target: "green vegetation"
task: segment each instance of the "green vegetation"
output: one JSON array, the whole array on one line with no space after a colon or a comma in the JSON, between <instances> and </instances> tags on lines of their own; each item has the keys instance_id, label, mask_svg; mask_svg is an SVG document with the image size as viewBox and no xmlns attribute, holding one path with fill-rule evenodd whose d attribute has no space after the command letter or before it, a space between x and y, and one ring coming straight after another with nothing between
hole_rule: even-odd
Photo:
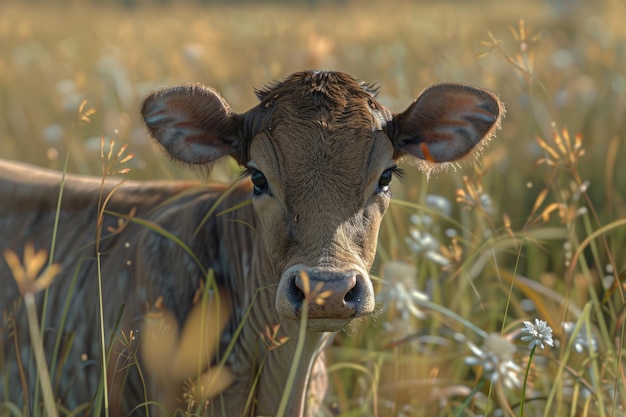
<instances>
[{"instance_id":1,"label":"green vegetation","mask_svg":"<svg viewBox=\"0 0 626 417\"><path fill-rule=\"evenodd\" d=\"M456 81L483 86L500 94L508 110L501 130L474 166L468 164L427 180L410 166L404 180L393 184L396 198L384 222L375 269L380 312L340 333L328 353L330 388L321 416L478 416L523 415L530 416L618 416L626 412L626 368L624 364L626 251L626 180L620 160L626 159L626 25L626 3L621 0L593 2L544 1L449 1L441 2L402 2L370 1L321 5L249 4L201 6L189 1L178 7L143 5L128 10L119 5L96 6L70 1L57 4L2 2L0 15L0 156L62 170L68 153L68 171L101 175L101 135L126 144L135 157L126 163L133 179L194 176L172 166L150 146L138 115L138 102L147 92L166 85L201 82L217 88L237 112L256 104L252 88L304 68L338 69L381 85L380 101L395 111L403 110L424 86L440 81ZM546 321L554 333L554 347L538 348L520 340L523 323L537 318ZM221 164L210 176L227 182L239 172L232 164ZM1 416L24 412L5 403Z\"/></svg>"}]
</instances>

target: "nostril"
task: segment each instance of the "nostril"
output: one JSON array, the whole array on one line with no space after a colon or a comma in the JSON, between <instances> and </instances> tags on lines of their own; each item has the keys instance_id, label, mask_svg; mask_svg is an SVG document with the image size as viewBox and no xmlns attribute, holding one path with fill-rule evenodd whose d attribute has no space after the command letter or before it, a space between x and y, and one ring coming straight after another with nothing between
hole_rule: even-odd
<instances>
[{"instance_id":1,"label":"nostril","mask_svg":"<svg viewBox=\"0 0 626 417\"><path fill-rule=\"evenodd\" d=\"M362 278L361 276L357 276L353 286L347 292L344 297L344 302L349 305L350 304L358 303L360 300L361 294L360 287L359 283Z\"/></svg>"},{"instance_id":2,"label":"nostril","mask_svg":"<svg viewBox=\"0 0 626 417\"><path fill-rule=\"evenodd\" d=\"M289 288L289 295L291 299L297 302L301 302L305 298L304 289L301 277L299 275L295 275L291 277L291 282Z\"/></svg>"},{"instance_id":3,"label":"nostril","mask_svg":"<svg viewBox=\"0 0 626 417\"><path fill-rule=\"evenodd\" d=\"M310 288L310 279L308 275L304 273L300 272L293 275L291 279L292 283L291 288L292 286L292 293L297 299L301 301L305 298L305 290L308 286ZM303 280L303 275L305 279L309 280L309 282L306 286Z\"/></svg>"},{"instance_id":4,"label":"nostril","mask_svg":"<svg viewBox=\"0 0 626 417\"><path fill-rule=\"evenodd\" d=\"M292 289L292 293L293 299L299 301L300 303L303 299L304 301L305 296L304 292L296 285L294 285Z\"/></svg>"},{"instance_id":5,"label":"nostril","mask_svg":"<svg viewBox=\"0 0 626 417\"><path fill-rule=\"evenodd\" d=\"M346 295L345 294L344 300L349 302L350 300L351 302L355 292L353 287L352 289L350 289Z\"/></svg>"}]
</instances>

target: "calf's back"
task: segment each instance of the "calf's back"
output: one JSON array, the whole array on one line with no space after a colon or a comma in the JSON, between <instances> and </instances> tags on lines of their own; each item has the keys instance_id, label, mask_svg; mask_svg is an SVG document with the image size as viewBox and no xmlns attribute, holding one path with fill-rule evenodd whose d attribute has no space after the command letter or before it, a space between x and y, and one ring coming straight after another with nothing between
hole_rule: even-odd
<instances>
[{"instance_id":1,"label":"calf's back","mask_svg":"<svg viewBox=\"0 0 626 417\"><path fill-rule=\"evenodd\" d=\"M19 163L0 160L0 255L11 249L23 260L26 247L31 244L37 250L51 251L55 221L58 213L58 224L53 261L60 264L61 270L48 289L44 331L44 347L49 364L57 364L52 374L58 403L72 410L92 401L100 383L101 371L98 271L96 261L96 250L100 253L105 336L108 342L117 326L109 377L111 388L111 403L117 411L125 411L147 398L154 398L148 383L146 397L137 371L143 364L135 362L141 350L134 352L142 338L143 321L149 312L162 309L175 317L176 325L182 325L191 308L198 302L198 290L207 277L203 266L211 266L217 278L224 281L223 271L239 269L234 264L222 267L219 258L224 246L214 217L207 218L202 232L194 237L195 229L209 210L223 210L224 205L230 207L249 196L249 183L230 193L220 206L215 205L216 199L224 190L225 186L209 186L198 183L173 181L125 182L118 188L121 179L109 178L103 183L100 178L66 175L61 193L61 173ZM5 318L0 336L4 356L1 364L0 391L18 404L26 399L22 393L35 393L36 376L26 318L18 286L4 257L0 257L0 308ZM243 235L231 238L244 243L237 248L243 252L251 239L249 227L235 227ZM254 222L243 209L222 219L228 222L242 216L241 221L253 226ZM198 258L194 260L168 233L188 245ZM98 209L110 193L102 223L98 225ZM45 292L35 294L41 316ZM101 229L99 244L96 248L96 229ZM54 349L59 358L53 360ZM25 381L19 376L25 371ZM56 208L61 194L61 205Z\"/></svg>"}]
</instances>

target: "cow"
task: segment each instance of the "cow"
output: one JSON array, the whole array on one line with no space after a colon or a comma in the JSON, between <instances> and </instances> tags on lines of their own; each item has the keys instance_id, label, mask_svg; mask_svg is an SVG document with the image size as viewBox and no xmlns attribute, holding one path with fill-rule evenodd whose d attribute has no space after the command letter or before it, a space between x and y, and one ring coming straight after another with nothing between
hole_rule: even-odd
<instances>
[{"instance_id":1,"label":"cow","mask_svg":"<svg viewBox=\"0 0 626 417\"><path fill-rule=\"evenodd\" d=\"M56 362L51 377L57 406L71 410L90 406L101 393L105 370L110 415L140 415L183 407L185 399L200 407L204 415L244 416L313 415L327 389L323 353L333 333L376 310L370 270L374 261L380 222L390 203L390 181L401 172L397 162L405 156L427 173L476 156L498 129L504 108L497 96L485 90L458 84L436 84L425 90L402 113L394 113L375 100L378 88L337 71L302 71L256 91L259 103L245 113L235 113L214 89L196 84L168 88L147 96L140 111L151 136L172 159L194 166L210 167L213 162L229 156L245 169L242 179L229 186L177 181L124 181L63 174L14 162L0 161L0 252L14 251L20 258L27 247L50 250L56 216L58 223L53 259L62 268L47 290L34 294L40 315L45 312L43 343L48 362ZM36 379L23 299L4 256L0 261L0 309L3 314L0 400L33 407ZM102 345L107 346L106 367L102 365ZM104 330L100 329L100 295ZM102 408L82 409L94 414Z\"/></svg>"}]
</instances>

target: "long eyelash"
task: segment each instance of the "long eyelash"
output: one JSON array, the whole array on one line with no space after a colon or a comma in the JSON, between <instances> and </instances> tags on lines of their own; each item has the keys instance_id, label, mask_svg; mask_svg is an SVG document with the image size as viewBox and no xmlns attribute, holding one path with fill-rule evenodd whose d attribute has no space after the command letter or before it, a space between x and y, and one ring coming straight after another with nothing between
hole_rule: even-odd
<instances>
[{"instance_id":1,"label":"long eyelash","mask_svg":"<svg viewBox=\"0 0 626 417\"><path fill-rule=\"evenodd\" d=\"M404 177L405 173L405 171L401 168L397 166L393 167L392 166L391 170L393 174L394 175L400 179L401 179Z\"/></svg>"},{"instance_id":2,"label":"long eyelash","mask_svg":"<svg viewBox=\"0 0 626 417\"><path fill-rule=\"evenodd\" d=\"M257 171L256 169L250 167L246 167L240 174L240 179L245 179L246 177L250 177L253 173Z\"/></svg>"}]
</instances>

